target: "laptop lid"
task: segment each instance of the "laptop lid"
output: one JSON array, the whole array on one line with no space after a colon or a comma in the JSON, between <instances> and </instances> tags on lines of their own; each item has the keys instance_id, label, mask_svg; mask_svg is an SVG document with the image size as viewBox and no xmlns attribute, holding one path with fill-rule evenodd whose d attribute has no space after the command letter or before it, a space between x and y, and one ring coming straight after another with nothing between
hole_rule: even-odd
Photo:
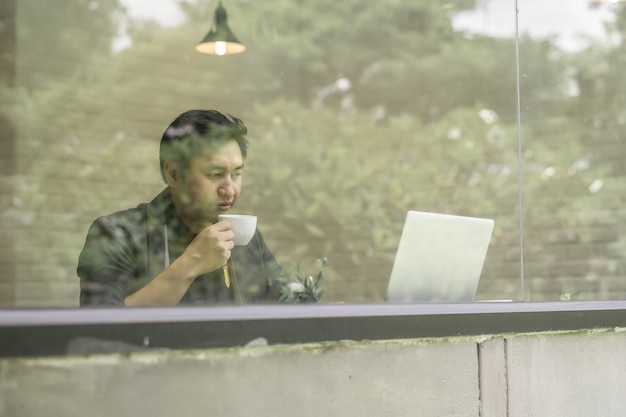
<instances>
[{"instance_id":1,"label":"laptop lid","mask_svg":"<svg viewBox=\"0 0 626 417\"><path fill-rule=\"evenodd\" d=\"M494 226L494 220L478 218L414 211L409 211L407 214L388 285L385 301L393 303L465 302L473 302Z\"/></svg>"}]
</instances>

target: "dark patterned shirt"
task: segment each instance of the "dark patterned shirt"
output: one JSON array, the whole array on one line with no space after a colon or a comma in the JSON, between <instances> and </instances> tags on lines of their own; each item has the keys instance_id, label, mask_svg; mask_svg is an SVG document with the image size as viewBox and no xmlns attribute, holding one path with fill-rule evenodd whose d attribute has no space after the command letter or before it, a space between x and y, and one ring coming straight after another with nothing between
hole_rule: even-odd
<instances>
[{"instance_id":1,"label":"dark patterned shirt","mask_svg":"<svg viewBox=\"0 0 626 417\"><path fill-rule=\"evenodd\" d=\"M195 236L181 220L174 207L168 187L150 202L141 204L135 208L100 217L92 223L87 235L84 247L79 258L77 272L81 282L80 306L123 305L124 299L148 283L181 255ZM280 294L276 279L284 273L265 243L258 228L249 245L234 247L229 262L230 287L226 286L222 269L197 277L179 303L189 305L227 303L277 302Z\"/></svg>"}]
</instances>

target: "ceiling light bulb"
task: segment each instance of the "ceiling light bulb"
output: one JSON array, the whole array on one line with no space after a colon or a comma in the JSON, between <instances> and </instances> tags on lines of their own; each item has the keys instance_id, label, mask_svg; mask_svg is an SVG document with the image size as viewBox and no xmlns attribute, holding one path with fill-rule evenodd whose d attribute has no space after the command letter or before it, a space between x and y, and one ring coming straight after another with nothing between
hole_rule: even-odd
<instances>
[{"instance_id":1,"label":"ceiling light bulb","mask_svg":"<svg viewBox=\"0 0 626 417\"><path fill-rule=\"evenodd\" d=\"M225 42L221 41L217 41L215 45L215 51L217 55L224 55L226 52L227 47Z\"/></svg>"}]
</instances>

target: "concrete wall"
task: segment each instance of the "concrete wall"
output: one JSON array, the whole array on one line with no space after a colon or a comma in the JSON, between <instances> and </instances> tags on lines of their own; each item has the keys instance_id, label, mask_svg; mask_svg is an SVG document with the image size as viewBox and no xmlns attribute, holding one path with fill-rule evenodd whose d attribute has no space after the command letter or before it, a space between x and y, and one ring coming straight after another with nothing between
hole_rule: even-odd
<instances>
[{"instance_id":1,"label":"concrete wall","mask_svg":"<svg viewBox=\"0 0 626 417\"><path fill-rule=\"evenodd\" d=\"M624 416L626 398L623 377L626 373L626 332L613 329L571 333L541 333L518 335L334 343L308 345L262 346L194 351L154 351L117 354L30 359L7 359L0 361L0 416L14 417L128 416L371 416L555 416Z\"/></svg>"}]
</instances>

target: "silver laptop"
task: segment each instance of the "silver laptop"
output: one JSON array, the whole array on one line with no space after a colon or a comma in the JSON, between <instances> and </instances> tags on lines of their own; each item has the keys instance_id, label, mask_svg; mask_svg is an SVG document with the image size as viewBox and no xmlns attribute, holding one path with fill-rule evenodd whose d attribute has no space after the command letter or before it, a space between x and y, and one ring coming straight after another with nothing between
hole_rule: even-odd
<instances>
[{"instance_id":1,"label":"silver laptop","mask_svg":"<svg viewBox=\"0 0 626 417\"><path fill-rule=\"evenodd\" d=\"M409 211L407 214L388 285L385 302L394 303L425 303L470 302L474 299L494 226L494 220L415 211Z\"/></svg>"}]
</instances>

